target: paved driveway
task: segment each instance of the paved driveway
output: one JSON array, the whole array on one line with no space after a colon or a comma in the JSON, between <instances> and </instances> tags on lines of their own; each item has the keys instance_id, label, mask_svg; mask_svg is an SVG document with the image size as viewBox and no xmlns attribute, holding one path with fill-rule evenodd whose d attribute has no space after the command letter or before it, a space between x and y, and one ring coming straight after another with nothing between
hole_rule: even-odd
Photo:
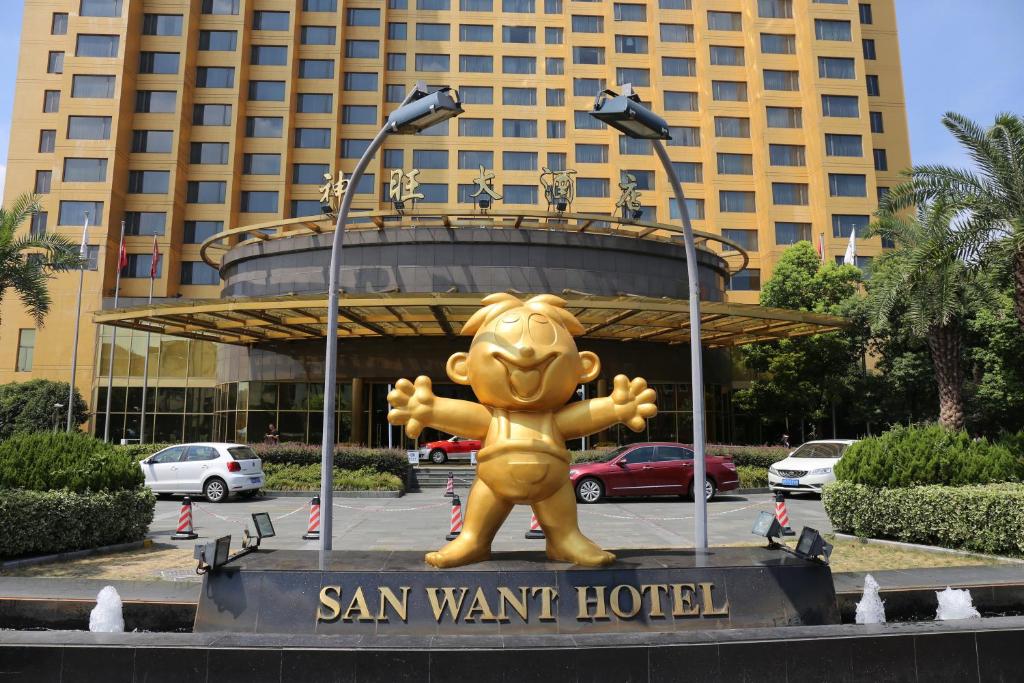
<instances>
[{"instance_id":1,"label":"paved driveway","mask_svg":"<svg viewBox=\"0 0 1024 683\"><path fill-rule=\"evenodd\" d=\"M334 549L433 549L444 543L450 520L450 499L443 497L440 489L392 499L334 499ZM672 547L693 545L693 504L676 498L616 500L598 505L579 505L581 530L604 547ZM270 512L278 535L263 544L269 548L317 548L316 542L302 540L308 520L308 498L266 498L242 501L235 498L218 506L200 501L194 503L194 525L202 540L232 533L232 548L239 548L243 526L252 528L251 513L261 511ZM722 496L709 504L709 541L713 546L755 541L749 530L759 510L774 510L773 498L768 494ZM543 547L543 541L523 539L531 518L529 507L517 506L498 534L494 546L496 550L536 549ZM823 532L832 531L819 499L793 496L787 500L790 523L798 533L802 526L811 526ZM192 545L191 541L170 542L180 511L180 498L158 501L150 535L155 541Z\"/></svg>"}]
</instances>

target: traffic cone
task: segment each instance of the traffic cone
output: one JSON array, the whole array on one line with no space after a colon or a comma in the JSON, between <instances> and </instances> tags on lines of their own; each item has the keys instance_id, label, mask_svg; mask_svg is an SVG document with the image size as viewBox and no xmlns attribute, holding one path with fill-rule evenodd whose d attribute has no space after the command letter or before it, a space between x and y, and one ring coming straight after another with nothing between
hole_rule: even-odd
<instances>
[{"instance_id":1,"label":"traffic cone","mask_svg":"<svg viewBox=\"0 0 1024 683\"><path fill-rule=\"evenodd\" d=\"M458 496L453 494L450 531L446 536L446 540L450 541L455 539L460 533L463 525L461 501Z\"/></svg>"},{"instance_id":2,"label":"traffic cone","mask_svg":"<svg viewBox=\"0 0 1024 683\"><path fill-rule=\"evenodd\" d=\"M785 497L781 491L777 491L775 501L775 515L777 520L782 528L782 536L795 536L795 532L790 528L789 523L788 513L786 508Z\"/></svg>"},{"instance_id":3,"label":"traffic cone","mask_svg":"<svg viewBox=\"0 0 1024 683\"><path fill-rule=\"evenodd\" d=\"M454 486L454 475L452 471L449 471L447 480L445 493L443 495L446 497L455 497Z\"/></svg>"},{"instance_id":4,"label":"traffic cone","mask_svg":"<svg viewBox=\"0 0 1024 683\"><path fill-rule=\"evenodd\" d=\"M524 536L527 539L544 539L545 535L539 524L535 512L531 517L530 527Z\"/></svg>"},{"instance_id":5,"label":"traffic cone","mask_svg":"<svg viewBox=\"0 0 1024 683\"><path fill-rule=\"evenodd\" d=\"M192 518L192 503L189 497L185 496L182 502L177 529L175 534L171 536L171 540L192 540L198 538L198 535L194 532Z\"/></svg>"},{"instance_id":6,"label":"traffic cone","mask_svg":"<svg viewBox=\"0 0 1024 683\"><path fill-rule=\"evenodd\" d=\"M320 501L319 496L314 496L311 501L310 506L310 513L307 532L301 538L308 540L319 540L320 536Z\"/></svg>"}]
</instances>

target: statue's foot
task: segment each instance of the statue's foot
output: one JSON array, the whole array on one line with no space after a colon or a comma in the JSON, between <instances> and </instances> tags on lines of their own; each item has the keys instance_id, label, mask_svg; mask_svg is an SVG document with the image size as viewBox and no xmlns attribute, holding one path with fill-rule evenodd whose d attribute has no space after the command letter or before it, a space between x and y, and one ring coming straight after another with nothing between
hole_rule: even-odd
<instances>
[{"instance_id":1,"label":"statue's foot","mask_svg":"<svg viewBox=\"0 0 1024 683\"><path fill-rule=\"evenodd\" d=\"M441 549L437 551L427 553L424 561L433 566L439 568L457 567L490 559L490 546L483 546L465 536L459 536Z\"/></svg>"},{"instance_id":2,"label":"statue's foot","mask_svg":"<svg viewBox=\"0 0 1024 683\"><path fill-rule=\"evenodd\" d=\"M603 550L595 543L578 532L573 532L563 539L548 538L546 549L548 558L552 560L568 562L581 566L593 567L609 565L616 559L614 554Z\"/></svg>"}]
</instances>

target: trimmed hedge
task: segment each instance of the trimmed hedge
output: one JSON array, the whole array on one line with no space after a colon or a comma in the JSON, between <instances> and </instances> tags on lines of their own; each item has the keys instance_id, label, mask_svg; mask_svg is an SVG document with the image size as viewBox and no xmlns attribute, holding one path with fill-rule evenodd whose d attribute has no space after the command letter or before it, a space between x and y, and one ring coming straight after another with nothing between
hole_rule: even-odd
<instances>
[{"instance_id":1,"label":"trimmed hedge","mask_svg":"<svg viewBox=\"0 0 1024 683\"><path fill-rule=\"evenodd\" d=\"M0 527L5 531L0 536L0 557L9 558L32 554L49 554L143 540L154 515L155 496L149 489L139 488L132 490L93 492L85 494L68 491L34 491L15 489L0 489Z\"/></svg>"},{"instance_id":2,"label":"trimmed hedge","mask_svg":"<svg viewBox=\"0 0 1024 683\"><path fill-rule=\"evenodd\" d=\"M858 441L847 450L834 470L838 480L878 487L892 488L935 484L957 486L1015 481L1019 481L1024 473L1022 461L1012 455L1006 447L982 439L974 440L964 431L955 432L934 424L907 428L899 425L880 435Z\"/></svg>"},{"instance_id":3,"label":"trimmed hedge","mask_svg":"<svg viewBox=\"0 0 1024 683\"><path fill-rule=\"evenodd\" d=\"M334 468L346 470L357 470L369 468L377 472L392 474L404 480L410 467L405 452L395 449L376 449L348 446L337 446L334 453ZM284 443L277 445L253 444L252 448L265 464L293 465L319 465L321 461L320 446L297 443Z\"/></svg>"},{"instance_id":4,"label":"trimmed hedge","mask_svg":"<svg viewBox=\"0 0 1024 683\"><path fill-rule=\"evenodd\" d=\"M736 467L740 482L739 486L744 489L765 488L769 487L768 474L768 470L763 467L752 465L739 465Z\"/></svg>"},{"instance_id":5,"label":"trimmed hedge","mask_svg":"<svg viewBox=\"0 0 1024 683\"><path fill-rule=\"evenodd\" d=\"M1024 484L1002 484L954 487L933 485L904 488L876 488L854 483L840 481L825 486L822 496L823 505L835 529L860 536L889 539L999 555L1024 555Z\"/></svg>"},{"instance_id":6,"label":"trimmed hedge","mask_svg":"<svg viewBox=\"0 0 1024 683\"><path fill-rule=\"evenodd\" d=\"M18 488L36 490L64 489L77 492L90 491L135 489L144 483L143 473L135 460L114 450L113 446L83 433L75 432L39 432L14 435L0 443L0 488Z\"/></svg>"},{"instance_id":7,"label":"trimmed hedge","mask_svg":"<svg viewBox=\"0 0 1024 683\"><path fill-rule=\"evenodd\" d=\"M265 489L279 491L311 491L319 490L321 469L320 465L309 465L305 466L269 464L264 467L266 475ZM400 491L404 489L403 482L398 476L368 468L353 470L335 468L333 472L333 489L343 491Z\"/></svg>"}]
</instances>

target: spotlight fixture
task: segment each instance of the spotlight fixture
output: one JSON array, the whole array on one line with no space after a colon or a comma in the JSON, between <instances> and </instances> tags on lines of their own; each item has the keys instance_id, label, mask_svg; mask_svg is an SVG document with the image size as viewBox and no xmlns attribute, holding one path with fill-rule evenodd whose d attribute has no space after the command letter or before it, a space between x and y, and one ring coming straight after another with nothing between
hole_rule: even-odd
<instances>
[{"instance_id":1,"label":"spotlight fixture","mask_svg":"<svg viewBox=\"0 0 1024 683\"><path fill-rule=\"evenodd\" d=\"M491 206L491 199L485 196L481 196L477 201L478 208L482 211L488 210Z\"/></svg>"},{"instance_id":2,"label":"spotlight fixture","mask_svg":"<svg viewBox=\"0 0 1024 683\"><path fill-rule=\"evenodd\" d=\"M822 556L824 563L828 564L831 553L833 549L833 545L827 542L816 529L804 527L798 540L796 545L795 554L802 559L811 559L815 560Z\"/></svg>"},{"instance_id":3,"label":"spotlight fixture","mask_svg":"<svg viewBox=\"0 0 1024 683\"><path fill-rule=\"evenodd\" d=\"M230 551L231 535L226 535L208 543L195 545L194 550L194 559L198 560L198 565L196 571L197 574L203 574L211 570L215 570L228 562Z\"/></svg>"},{"instance_id":4,"label":"spotlight fixture","mask_svg":"<svg viewBox=\"0 0 1024 683\"><path fill-rule=\"evenodd\" d=\"M752 532L754 534L768 539L769 547L776 547L774 539L782 535L782 528L774 514L767 511L760 512L753 525Z\"/></svg>"}]
</instances>

